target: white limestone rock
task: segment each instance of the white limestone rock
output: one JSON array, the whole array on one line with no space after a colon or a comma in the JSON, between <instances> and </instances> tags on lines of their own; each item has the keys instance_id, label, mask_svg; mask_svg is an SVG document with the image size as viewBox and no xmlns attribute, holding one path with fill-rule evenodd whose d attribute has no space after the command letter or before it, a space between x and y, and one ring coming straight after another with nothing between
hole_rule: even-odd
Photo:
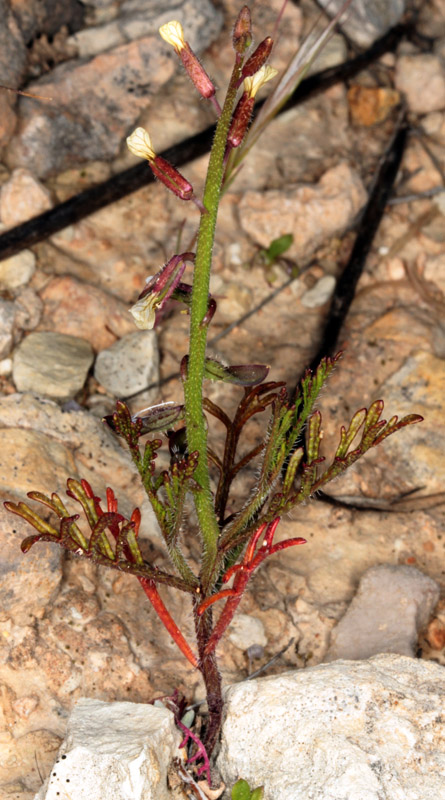
<instances>
[{"instance_id":1,"label":"white limestone rock","mask_svg":"<svg viewBox=\"0 0 445 800\"><path fill-rule=\"evenodd\" d=\"M444 668L438 664L395 655L379 655L368 661L354 662L343 661L238 684L229 688L226 694L226 708L218 766L225 782L230 787L241 774L252 786L264 785L267 800L404 800L436 800L443 795L445 767Z\"/></svg>"},{"instance_id":2,"label":"white limestone rock","mask_svg":"<svg viewBox=\"0 0 445 800\"><path fill-rule=\"evenodd\" d=\"M150 705L124 702L108 703L83 697L76 704L69 719L65 738L49 777L36 796L34 800L58 800L69 797L78 800L168 800L172 796L167 786L167 771L172 759L178 756L178 748L181 738L179 731L175 728L174 717L170 711Z\"/></svg>"},{"instance_id":3,"label":"white limestone rock","mask_svg":"<svg viewBox=\"0 0 445 800\"><path fill-rule=\"evenodd\" d=\"M415 656L419 632L425 628L438 601L440 590L436 582L416 568L404 565L379 565L370 569L362 576L357 593L337 627L333 631L328 652L324 660L328 662L340 659L358 660L382 653L397 653L401 655Z\"/></svg>"}]
</instances>

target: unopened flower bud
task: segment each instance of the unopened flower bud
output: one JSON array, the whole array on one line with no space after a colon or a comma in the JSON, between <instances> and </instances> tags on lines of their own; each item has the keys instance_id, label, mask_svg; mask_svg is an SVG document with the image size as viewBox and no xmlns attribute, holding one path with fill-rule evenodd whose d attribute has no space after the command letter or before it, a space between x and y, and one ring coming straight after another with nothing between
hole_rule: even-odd
<instances>
[{"instance_id":1,"label":"unopened flower bud","mask_svg":"<svg viewBox=\"0 0 445 800\"><path fill-rule=\"evenodd\" d=\"M263 66L269 57L273 46L273 41L271 37L266 37L258 46L253 53L248 59L244 65L242 71L242 77L244 78L252 76L256 72Z\"/></svg>"},{"instance_id":2,"label":"unopened flower bud","mask_svg":"<svg viewBox=\"0 0 445 800\"><path fill-rule=\"evenodd\" d=\"M169 189L182 200L190 200L193 194L193 188L189 181L183 177L179 171L162 157L157 155L153 149L150 137L147 131L139 126L126 140L127 146L132 153L137 156L148 160L155 176Z\"/></svg>"},{"instance_id":3,"label":"unopened flower bud","mask_svg":"<svg viewBox=\"0 0 445 800\"><path fill-rule=\"evenodd\" d=\"M234 148L238 147L242 142L245 136L251 117L255 101L254 97L250 97L246 91L245 91L239 100L233 115L227 137L227 141L230 146Z\"/></svg>"},{"instance_id":4,"label":"unopened flower bud","mask_svg":"<svg viewBox=\"0 0 445 800\"><path fill-rule=\"evenodd\" d=\"M249 8L245 5L241 10L236 21L233 31L233 46L235 51L241 55L243 54L250 45L252 40L251 31L251 16Z\"/></svg>"},{"instance_id":5,"label":"unopened flower bud","mask_svg":"<svg viewBox=\"0 0 445 800\"><path fill-rule=\"evenodd\" d=\"M244 80L244 89L251 98L254 98L261 87L267 82L273 78L278 74L278 70L270 66L266 65L261 67L256 73L251 76L246 77Z\"/></svg>"},{"instance_id":6,"label":"unopened flower bud","mask_svg":"<svg viewBox=\"0 0 445 800\"><path fill-rule=\"evenodd\" d=\"M209 99L215 95L215 87L199 60L185 40L182 26L180 22L176 21L171 21L162 26L159 30L160 35L168 44L172 45L179 56L189 76L202 97Z\"/></svg>"},{"instance_id":7,"label":"unopened flower bud","mask_svg":"<svg viewBox=\"0 0 445 800\"><path fill-rule=\"evenodd\" d=\"M271 79L277 74L277 70L269 66L264 66L254 74L255 75L244 78L244 91L237 105L233 115L228 134L227 139L229 145L234 148L239 146L242 142L245 136L251 117L257 92L265 82Z\"/></svg>"}]
</instances>

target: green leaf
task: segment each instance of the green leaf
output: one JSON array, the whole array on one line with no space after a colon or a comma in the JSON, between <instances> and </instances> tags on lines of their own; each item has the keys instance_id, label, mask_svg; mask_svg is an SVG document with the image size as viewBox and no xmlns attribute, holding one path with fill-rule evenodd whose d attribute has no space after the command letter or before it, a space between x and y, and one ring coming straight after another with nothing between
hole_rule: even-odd
<instances>
[{"instance_id":1,"label":"green leaf","mask_svg":"<svg viewBox=\"0 0 445 800\"><path fill-rule=\"evenodd\" d=\"M284 234L284 235L273 240L267 249L261 251L261 254L266 261L267 265L271 265L290 248L293 242L294 238L292 234Z\"/></svg>"},{"instance_id":2,"label":"green leaf","mask_svg":"<svg viewBox=\"0 0 445 800\"><path fill-rule=\"evenodd\" d=\"M249 785L244 779L239 779L232 788L231 795L232 800L251 800L251 793Z\"/></svg>"},{"instance_id":3,"label":"green leaf","mask_svg":"<svg viewBox=\"0 0 445 800\"><path fill-rule=\"evenodd\" d=\"M367 410L365 408L357 411L354 415L347 430L342 425L340 437L340 442L335 455L335 458L341 458L345 457L357 433L367 418Z\"/></svg>"},{"instance_id":4,"label":"green leaf","mask_svg":"<svg viewBox=\"0 0 445 800\"><path fill-rule=\"evenodd\" d=\"M316 410L309 419L308 425L307 448L308 460L310 464L317 459L319 454L319 449L321 438L321 413Z\"/></svg>"},{"instance_id":5,"label":"green leaf","mask_svg":"<svg viewBox=\"0 0 445 800\"><path fill-rule=\"evenodd\" d=\"M264 796L264 786L263 788L262 786L257 788L251 793L250 800L263 800Z\"/></svg>"}]
</instances>

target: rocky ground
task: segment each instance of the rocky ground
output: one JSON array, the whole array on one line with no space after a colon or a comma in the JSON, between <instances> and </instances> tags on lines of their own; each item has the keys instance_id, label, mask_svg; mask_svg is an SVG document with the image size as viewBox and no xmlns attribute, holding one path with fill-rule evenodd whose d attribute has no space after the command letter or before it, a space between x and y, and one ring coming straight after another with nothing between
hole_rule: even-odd
<instances>
[{"instance_id":1,"label":"rocky ground","mask_svg":"<svg viewBox=\"0 0 445 800\"><path fill-rule=\"evenodd\" d=\"M219 302L210 337L229 329L210 349L229 363L270 363L270 378L294 385L317 351L329 312L331 294L351 252L358 220L403 108L411 126L395 188L376 236L338 343L345 354L322 397L326 454L332 452L339 429L357 409L383 396L388 414L421 413L426 421L398 434L328 489L331 498L315 499L283 521L280 536L304 536L309 544L274 557L259 573L220 652L225 683L241 680L291 643L267 673L314 665L344 654L345 630L332 634L361 585L351 613L357 631L357 605L373 607L373 591L390 630L399 628L415 655L445 663L445 428L443 423L445 386L445 8L443 0L419 3L415 33L349 81L336 84L275 120L249 157L221 206L211 289ZM175 308L153 332L137 332L128 311L146 280L176 250L178 234L189 245L199 214L153 183L0 263L0 499L21 500L31 490L63 492L68 476L87 478L101 495L111 483L125 512L140 505L147 556L160 567L165 559L155 522L126 454L100 421L120 396L136 411L152 403L182 399L177 364L186 350L187 318ZM171 17L180 19L218 86L223 87L231 65L230 27L239 5L235 0L171 0L163 4L123 0L52 2L0 0L0 83L41 96L33 99L0 89L0 225L3 232L135 164L123 141L137 124L147 127L159 152L204 128L214 120L212 109L199 99L156 30ZM0 509L1 554L0 799L30 800L50 768L72 706L80 696L142 702L179 688L194 700L203 697L200 681L156 620L137 583L128 576L103 571L42 544L23 557L19 545L30 529ZM400 19L404 3L382 4L396 15L375 29L335 35L319 64L320 69L351 58ZM281 70L316 17L316 5L308 0L288 7L272 63ZM290 283L288 265L264 266L258 251L286 232L295 238L286 255L301 272ZM256 40L271 33L281 1L253 3ZM363 575L376 565L409 567L401 601L390 570L378 582ZM167 601L178 624L192 635L190 613L171 591ZM201 156L182 169L198 191L204 180L206 158ZM222 384L210 384L208 396L232 408L237 396ZM192 561L195 554L193 509L185 545ZM238 486L234 509L251 487L249 474Z\"/></svg>"}]
</instances>

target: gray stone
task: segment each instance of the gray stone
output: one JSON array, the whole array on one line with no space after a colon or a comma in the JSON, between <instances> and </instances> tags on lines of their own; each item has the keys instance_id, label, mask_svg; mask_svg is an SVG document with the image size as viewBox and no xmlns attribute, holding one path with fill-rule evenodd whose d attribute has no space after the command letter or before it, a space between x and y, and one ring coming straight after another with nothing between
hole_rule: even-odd
<instances>
[{"instance_id":1,"label":"gray stone","mask_svg":"<svg viewBox=\"0 0 445 800\"><path fill-rule=\"evenodd\" d=\"M396 653L402 655L415 656L419 632L426 626L438 600L440 591L437 583L414 567L399 565L379 565L368 570L361 579L357 593L342 619L332 633L330 647L324 660L327 662L339 659L365 659L380 653Z\"/></svg>"},{"instance_id":2,"label":"gray stone","mask_svg":"<svg viewBox=\"0 0 445 800\"><path fill-rule=\"evenodd\" d=\"M11 10L9 0L0 0L0 43L1 65L1 83L10 87L17 88L25 72L27 57L27 50L14 14Z\"/></svg>"},{"instance_id":3,"label":"gray stone","mask_svg":"<svg viewBox=\"0 0 445 800\"><path fill-rule=\"evenodd\" d=\"M99 53L89 60L80 57L58 65L48 74L28 85L29 91L52 97L52 103L40 103L25 97L20 98L18 128L8 148L6 160L10 166L24 167L32 163L34 172L41 177L65 170L91 160L104 160L116 157L123 140L135 126L142 112L149 107L154 97L180 67L180 62L158 34L157 27L172 18L183 19L191 44L202 48L210 45L220 28L222 17L209 0L188 0L188 3L172 2L165 5L141 2L124 4L119 13L122 42L119 46ZM91 29L85 33L85 51L91 53ZM111 45L112 39L106 35L96 37L106 47ZM82 34L78 33L78 41L82 42Z\"/></svg>"},{"instance_id":4,"label":"gray stone","mask_svg":"<svg viewBox=\"0 0 445 800\"><path fill-rule=\"evenodd\" d=\"M14 302L0 298L0 358L7 356L11 351L13 344L13 334L15 313Z\"/></svg>"},{"instance_id":5,"label":"gray stone","mask_svg":"<svg viewBox=\"0 0 445 800\"><path fill-rule=\"evenodd\" d=\"M36 259L34 253L28 249L0 262L0 289L14 289L27 284L32 277L35 271L35 265Z\"/></svg>"},{"instance_id":6,"label":"gray stone","mask_svg":"<svg viewBox=\"0 0 445 800\"><path fill-rule=\"evenodd\" d=\"M340 26L349 37L358 44L364 47L371 45L376 39L382 36L393 26L398 23L404 13L406 4L405 0L374 0L370 2L366 0L354 0L341 21ZM326 9L329 16L333 17L340 9L345 0L319 0L319 4Z\"/></svg>"},{"instance_id":7,"label":"gray stone","mask_svg":"<svg viewBox=\"0 0 445 800\"><path fill-rule=\"evenodd\" d=\"M143 391L151 384L159 381L159 354L156 335L154 331L137 331L125 335L107 349L101 351L96 360L94 375L97 380L105 388L117 397L123 398L131 396Z\"/></svg>"},{"instance_id":8,"label":"gray stone","mask_svg":"<svg viewBox=\"0 0 445 800\"><path fill-rule=\"evenodd\" d=\"M50 332L32 333L24 339L14 353L13 362L13 379L18 391L28 391L61 400L70 399L84 386L88 371L94 359L93 351L90 344L86 340L71 336Z\"/></svg>"},{"instance_id":9,"label":"gray stone","mask_svg":"<svg viewBox=\"0 0 445 800\"><path fill-rule=\"evenodd\" d=\"M165 3L155 2L148 4L143 0L128 0L122 3L119 16L104 24L94 25L79 31L69 38L68 43L76 46L80 57L89 57L147 35L157 36L160 26L173 19L180 21L187 33L187 38L192 48L200 52L214 40L220 31L222 23L222 15L209 0L202 0L199 4L194 0L170 0L166 9Z\"/></svg>"},{"instance_id":10,"label":"gray stone","mask_svg":"<svg viewBox=\"0 0 445 800\"><path fill-rule=\"evenodd\" d=\"M185 37L191 47L200 53L216 38L222 27L223 15L210 0L171 0L167 3L158 0L148 5L145 0L125 0L121 9L122 14L120 24L127 39L132 39L147 35L157 35L160 26L173 19L178 20L183 25Z\"/></svg>"},{"instance_id":11,"label":"gray stone","mask_svg":"<svg viewBox=\"0 0 445 800\"><path fill-rule=\"evenodd\" d=\"M48 779L36 796L34 800L56 800L67 795L67 784L70 797L82 800L168 800L172 797L167 785L167 772L172 760L179 755L178 747L182 737L174 722L173 714L166 709L150 705L121 702L109 703L82 697L74 708L69 719L65 740L60 749L58 757Z\"/></svg>"},{"instance_id":12,"label":"gray stone","mask_svg":"<svg viewBox=\"0 0 445 800\"><path fill-rule=\"evenodd\" d=\"M231 786L240 775L253 787L263 785L268 800L379 800L386 798L393 800L436 800L443 795L443 780L445 760L445 732L443 718L445 696L443 667L435 663L394 655L381 655L364 662L338 662L238 684L228 688L218 767L226 784Z\"/></svg>"}]
</instances>

